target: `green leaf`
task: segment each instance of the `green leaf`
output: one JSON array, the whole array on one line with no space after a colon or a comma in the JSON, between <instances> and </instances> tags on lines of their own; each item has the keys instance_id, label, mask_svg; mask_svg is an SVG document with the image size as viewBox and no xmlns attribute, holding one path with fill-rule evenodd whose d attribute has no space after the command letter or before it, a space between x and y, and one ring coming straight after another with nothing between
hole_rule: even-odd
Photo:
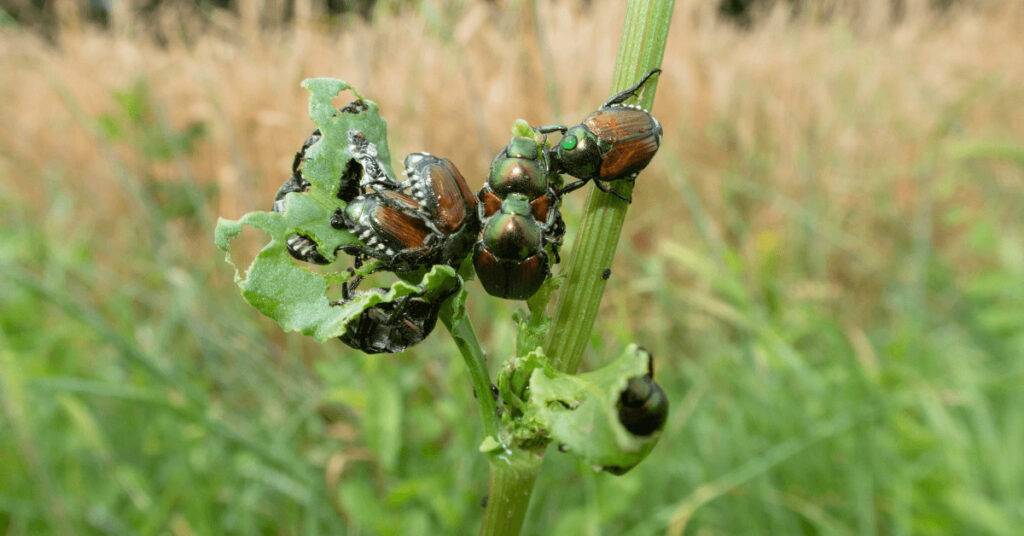
<instances>
[{"instance_id":1,"label":"green leaf","mask_svg":"<svg viewBox=\"0 0 1024 536\"><path fill-rule=\"evenodd\" d=\"M516 119L511 130L513 137L519 136L533 139L539 143L543 140L543 136L536 132L536 131L525 119Z\"/></svg>"},{"instance_id":2,"label":"green leaf","mask_svg":"<svg viewBox=\"0 0 1024 536\"><path fill-rule=\"evenodd\" d=\"M540 347L524 356L517 356L505 362L498 378L498 385L499 393L506 404L513 408L513 414L508 415L509 419L513 419L527 410L527 388L535 369L548 366L548 360Z\"/></svg>"},{"instance_id":3,"label":"green leaf","mask_svg":"<svg viewBox=\"0 0 1024 536\"><path fill-rule=\"evenodd\" d=\"M632 435L618 419L618 404L621 393L625 390L629 379L645 375L649 370L650 354L631 344L621 356L600 369L579 375L570 375L556 372L550 367L538 368L533 371L530 381L529 407L533 418L546 428L552 440L561 444L562 448L594 467L620 474L630 469L646 457L660 437L660 431L647 436Z\"/></svg>"},{"instance_id":4,"label":"green leaf","mask_svg":"<svg viewBox=\"0 0 1024 536\"><path fill-rule=\"evenodd\" d=\"M301 172L311 185L308 191L287 194L285 213L254 211L235 221L220 219L215 230L215 245L226 252L226 260L234 266L229 250L230 242L247 226L263 230L272 240L261 250L243 275L236 265L235 280L247 302L280 324L284 330L300 332L322 342L344 334L348 323L363 311L380 303L393 301L408 295L443 291L461 283L454 269L448 266L435 266L417 282L398 281L385 293L359 293L346 303L332 304L328 297L329 286L346 282L352 275L344 269L322 274L293 259L287 250L286 239L297 233L314 240L321 255L332 261L339 246L361 243L350 232L330 226L330 219L335 210L345 208L345 202L337 197L342 171L353 157L348 149L348 130L362 131L369 141L377 145L380 159L390 174L390 157L387 147L386 124L379 114L377 104L363 98L347 83L332 79L308 79L301 84L310 91L309 114L321 132L321 139L307 150ZM356 113L340 113L331 102L341 91L349 89L364 102L367 108Z\"/></svg>"},{"instance_id":5,"label":"green leaf","mask_svg":"<svg viewBox=\"0 0 1024 536\"><path fill-rule=\"evenodd\" d=\"M390 175L394 176L386 136L386 123L380 116L377 104L365 98L346 82L329 78L305 79L301 85L310 92L309 115L320 130L326 143L317 143L307 154L308 159L303 168L304 175L311 183L325 186L329 189L351 157L347 149L348 144L347 131L353 129L361 130L369 141L377 145L379 158ZM367 109L357 114L339 113L332 101L340 92L349 89L367 105Z\"/></svg>"},{"instance_id":6,"label":"green leaf","mask_svg":"<svg viewBox=\"0 0 1024 536\"><path fill-rule=\"evenodd\" d=\"M449 288L460 283L454 269L445 265L437 265L424 275L418 285L399 280L385 293L359 293L343 304L332 305L328 297L328 276L315 273L299 265L287 252L283 239L276 238L261 250L243 278L236 269L235 279L248 303L277 322L285 331L297 331L310 336L321 342L344 334L348 323L363 311L380 303L394 301L405 296ZM218 224L217 237L220 242L233 231L240 231L242 223L260 228L273 235L280 232L285 217L276 213L257 212L248 214L237 222L223 220ZM345 278L335 276L336 281Z\"/></svg>"},{"instance_id":7,"label":"green leaf","mask_svg":"<svg viewBox=\"0 0 1024 536\"><path fill-rule=\"evenodd\" d=\"M560 286L565 277L559 275L548 278L536 293L527 300L528 314L519 309L513 314L513 318L517 325L517 332L515 348L517 356L524 356L540 346L545 341L552 324L552 318L546 314L546 309L552 295Z\"/></svg>"}]
</instances>

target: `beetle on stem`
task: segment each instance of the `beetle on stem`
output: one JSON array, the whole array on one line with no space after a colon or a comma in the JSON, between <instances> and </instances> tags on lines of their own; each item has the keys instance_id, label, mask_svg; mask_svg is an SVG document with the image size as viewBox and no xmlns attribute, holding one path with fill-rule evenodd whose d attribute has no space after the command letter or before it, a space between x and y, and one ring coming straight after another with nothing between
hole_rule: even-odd
<instances>
[{"instance_id":1,"label":"beetle on stem","mask_svg":"<svg viewBox=\"0 0 1024 536\"><path fill-rule=\"evenodd\" d=\"M473 262L478 276L485 290L491 295L508 299L526 299L533 295L550 274L548 250L555 256L555 263L559 262L558 252L566 228L558 208L560 198L552 183L550 153L542 142L532 138L516 136L493 159L487 181L477 195L479 215L483 228L474 250Z\"/></svg>"},{"instance_id":2,"label":"beetle on stem","mask_svg":"<svg viewBox=\"0 0 1024 536\"><path fill-rule=\"evenodd\" d=\"M622 195L605 184L618 180L634 181L640 170L646 167L659 148L662 135L662 126L649 112L637 106L622 104L628 99L636 95L652 76L662 70L654 69L646 74L636 85L611 97L596 111L587 116L580 124L570 128L560 125L549 125L538 127L537 131L542 134L558 131L563 135L554 152L555 172L570 174L579 180L560 189L559 195L574 191L592 180L601 191L614 195L630 203L632 199Z\"/></svg>"}]
</instances>

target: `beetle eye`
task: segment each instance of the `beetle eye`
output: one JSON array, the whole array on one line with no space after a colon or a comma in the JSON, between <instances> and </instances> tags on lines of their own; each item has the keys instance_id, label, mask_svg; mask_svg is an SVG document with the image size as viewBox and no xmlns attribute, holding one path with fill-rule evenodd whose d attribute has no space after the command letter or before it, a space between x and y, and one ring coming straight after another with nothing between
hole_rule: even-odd
<instances>
[{"instance_id":1,"label":"beetle eye","mask_svg":"<svg viewBox=\"0 0 1024 536\"><path fill-rule=\"evenodd\" d=\"M561 145L562 149L567 150L573 150L577 145L578 141L575 135L566 135L561 141Z\"/></svg>"}]
</instances>

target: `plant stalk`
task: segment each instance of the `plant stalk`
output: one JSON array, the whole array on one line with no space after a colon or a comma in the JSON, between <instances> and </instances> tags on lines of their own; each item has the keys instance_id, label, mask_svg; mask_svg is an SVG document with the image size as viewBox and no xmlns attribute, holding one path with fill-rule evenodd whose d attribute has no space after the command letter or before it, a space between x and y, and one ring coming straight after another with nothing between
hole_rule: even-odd
<instances>
[{"instance_id":1,"label":"plant stalk","mask_svg":"<svg viewBox=\"0 0 1024 536\"><path fill-rule=\"evenodd\" d=\"M564 272L568 276L556 298L554 324L545 351L555 368L563 372L575 373L594 325L606 282L602 275L612 262L629 204L615 197L590 188L582 221ZM528 507L533 485L543 458L543 450L529 452L513 450L491 455L491 478L489 499L481 531L482 536L514 536L519 534ZM630 0L627 6L622 36L610 95L630 86L651 70L660 66L664 52L674 0ZM651 109L657 82L656 78L646 86L639 104L647 110ZM630 196L634 186L628 181L616 181L613 187L624 196Z\"/></svg>"},{"instance_id":2,"label":"plant stalk","mask_svg":"<svg viewBox=\"0 0 1024 536\"><path fill-rule=\"evenodd\" d=\"M499 421L495 399L492 394L490 378L484 353L480 346L468 316L464 316L458 323L452 324L452 299L448 299L442 306L441 317L447 329L451 333L468 369L481 416L482 424L485 437L492 437L495 441L499 441Z\"/></svg>"},{"instance_id":3,"label":"plant stalk","mask_svg":"<svg viewBox=\"0 0 1024 536\"><path fill-rule=\"evenodd\" d=\"M596 319L606 283L602 275L611 266L629 204L615 196L590 188L581 222L565 272L567 278L556 298L553 328L545 350L557 370L570 373L577 371ZM661 65L675 0L631 0L628 5L610 94L614 94L636 83L644 74ZM638 104L646 110L651 110L658 80L654 79L646 85ZM613 183L614 190L627 197L631 195L634 186L628 181L620 180Z\"/></svg>"},{"instance_id":4,"label":"plant stalk","mask_svg":"<svg viewBox=\"0 0 1024 536\"><path fill-rule=\"evenodd\" d=\"M543 459L543 449L534 451L512 450L490 455L490 485L485 515L480 532L481 536L515 536L519 534L529 505L533 487Z\"/></svg>"}]
</instances>

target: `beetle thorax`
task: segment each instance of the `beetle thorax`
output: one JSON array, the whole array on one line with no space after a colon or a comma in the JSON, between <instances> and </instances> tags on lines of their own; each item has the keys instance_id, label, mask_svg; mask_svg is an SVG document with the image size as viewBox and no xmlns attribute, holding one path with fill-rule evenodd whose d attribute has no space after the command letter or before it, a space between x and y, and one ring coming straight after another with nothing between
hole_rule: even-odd
<instances>
[{"instance_id":1,"label":"beetle thorax","mask_svg":"<svg viewBox=\"0 0 1024 536\"><path fill-rule=\"evenodd\" d=\"M557 148L557 155L560 163L567 173L579 178L592 178L600 172L601 156L596 136L581 125L569 129L563 137Z\"/></svg>"},{"instance_id":2,"label":"beetle thorax","mask_svg":"<svg viewBox=\"0 0 1024 536\"><path fill-rule=\"evenodd\" d=\"M515 192L535 196L543 194L547 188L547 173L542 163L535 159L515 158L506 158L493 163L488 179L488 183L493 191L500 196Z\"/></svg>"}]
</instances>

